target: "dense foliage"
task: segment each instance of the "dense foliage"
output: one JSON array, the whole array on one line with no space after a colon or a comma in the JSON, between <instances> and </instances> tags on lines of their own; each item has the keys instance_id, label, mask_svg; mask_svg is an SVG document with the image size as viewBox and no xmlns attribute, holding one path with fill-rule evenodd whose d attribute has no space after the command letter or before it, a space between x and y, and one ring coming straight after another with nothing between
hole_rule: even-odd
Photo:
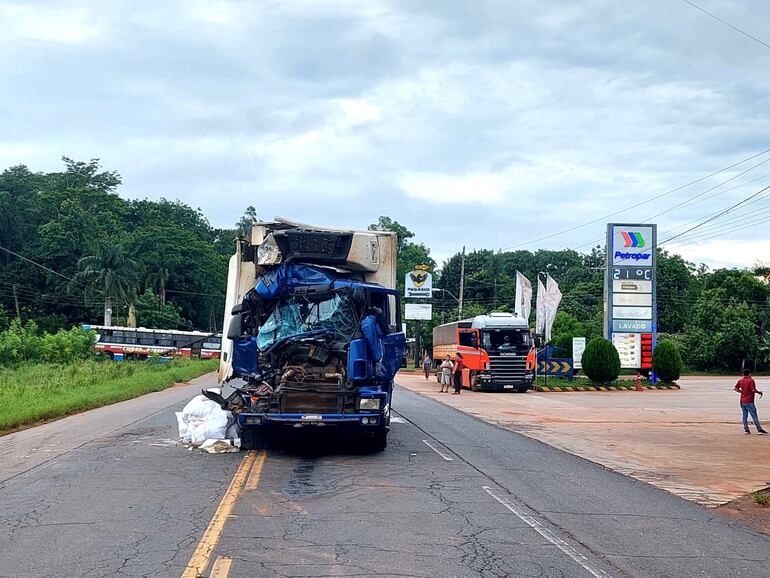
<instances>
[{"instance_id":1,"label":"dense foliage","mask_svg":"<svg viewBox=\"0 0 770 578\"><path fill-rule=\"evenodd\" d=\"M675 381L680 378L683 368L683 361L678 347L673 341L663 339L658 342L653 353L652 363L653 369L657 376L664 382L670 383Z\"/></svg>"},{"instance_id":2,"label":"dense foliage","mask_svg":"<svg viewBox=\"0 0 770 578\"><path fill-rule=\"evenodd\" d=\"M207 330L220 327L228 259L234 249L235 229L213 228L203 214L179 201L128 200L120 197L116 191L122 180L116 172L101 170L97 161L77 162L65 158L63 172L36 173L23 166L11 167L0 174L0 246L7 250L0 252L0 306L5 310L0 319L18 311L23 320L35 320L41 330L52 331L86 322L101 323L105 306L111 307L113 324L125 324L131 305L135 306L140 323L182 329L192 327ZM8 252L16 253L54 271L49 272ZM254 217L254 208L241 221ZM152 291L159 299L152 298L146 291Z\"/></svg>"},{"instance_id":3,"label":"dense foliage","mask_svg":"<svg viewBox=\"0 0 770 578\"><path fill-rule=\"evenodd\" d=\"M583 370L588 377L595 382L604 384L608 384L615 380L619 375L621 369L619 355L616 349L608 339L597 337L588 342L582 356L582 364Z\"/></svg>"}]
</instances>

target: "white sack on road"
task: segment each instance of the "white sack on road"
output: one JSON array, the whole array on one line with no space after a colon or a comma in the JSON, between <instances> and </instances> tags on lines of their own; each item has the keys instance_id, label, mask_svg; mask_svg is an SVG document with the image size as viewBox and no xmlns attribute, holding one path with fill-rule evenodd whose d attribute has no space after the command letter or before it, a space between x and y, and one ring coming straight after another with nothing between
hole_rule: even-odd
<instances>
[{"instance_id":1,"label":"white sack on road","mask_svg":"<svg viewBox=\"0 0 770 578\"><path fill-rule=\"evenodd\" d=\"M184 443L198 446L208 439L225 439L228 427L231 422L232 416L231 412L223 410L218 404L202 395L198 395L194 398L183 408L182 412L177 412L177 417L180 440Z\"/></svg>"}]
</instances>

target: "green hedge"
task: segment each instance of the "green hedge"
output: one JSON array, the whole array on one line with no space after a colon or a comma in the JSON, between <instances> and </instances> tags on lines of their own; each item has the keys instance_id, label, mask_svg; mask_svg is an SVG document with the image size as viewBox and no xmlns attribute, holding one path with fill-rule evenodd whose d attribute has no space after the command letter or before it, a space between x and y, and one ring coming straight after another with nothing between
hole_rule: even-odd
<instances>
[{"instance_id":1,"label":"green hedge","mask_svg":"<svg viewBox=\"0 0 770 578\"><path fill-rule=\"evenodd\" d=\"M684 365L679 349L673 341L663 339L658 342L653 353L652 363L653 369L657 376L665 383L672 383L681 377Z\"/></svg>"},{"instance_id":2,"label":"green hedge","mask_svg":"<svg viewBox=\"0 0 770 578\"><path fill-rule=\"evenodd\" d=\"M596 337L589 342L584 350L581 363L584 372L592 381L604 384L608 384L617 379L620 373L620 360L617 350L611 342L601 337Z\"/></svg>"}]
</instances>

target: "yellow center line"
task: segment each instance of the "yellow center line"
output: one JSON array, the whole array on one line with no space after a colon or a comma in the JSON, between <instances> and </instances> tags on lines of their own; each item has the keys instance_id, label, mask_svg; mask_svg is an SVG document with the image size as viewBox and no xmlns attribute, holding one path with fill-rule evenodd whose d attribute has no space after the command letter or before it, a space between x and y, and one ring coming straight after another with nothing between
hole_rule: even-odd
<instances>
[{"instance_id":1,"label":"yellow center line","mask_svg":"<svg viewBox=\"0 0 770 578\"><path fill-rule=\"evenodd\" d=\"M182 578L197 578L204 575L210 558L220 539L224 526L236 503L255 464L259 463L260 471L265 458L265 452L251 452L247 453L235 473L231 482L182 575ZM259 478L258 474L254 484L255 488Z\"/></svg>"},{"instance_id":2,"label":"yellow center line","mask_svg":"<svg viewBox=\"0 0 770 578\"><path fill-rule=\"evenodd\" d=\"M209 578L227 578L232 564L232 559L228 557L219 556L215 559Z\"/></svg>"},{"instance_id":3,"label":"yellow center line","mask_svg":"<svg viewBox=\"0 0 770 578\"><path fill-rule=\"evenodd\" d=\"M264 462L266 458L266 453L263 451L259 451L256 460L253 465L245 485L245 490L251 491L255 490L258 484Z\"/></svg>"}]
</instances>

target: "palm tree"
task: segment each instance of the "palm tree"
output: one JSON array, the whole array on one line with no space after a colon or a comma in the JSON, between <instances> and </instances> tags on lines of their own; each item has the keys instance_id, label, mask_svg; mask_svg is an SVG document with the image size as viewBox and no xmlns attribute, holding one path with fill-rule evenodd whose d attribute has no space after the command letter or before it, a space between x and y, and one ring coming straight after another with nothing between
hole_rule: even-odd
<instances>
[{"instance_id":1,"label":"palm tree","mask_svg":"<svg viewBox=\"0 0 770 578\"><path fill-rule=\"evenodd\" d=\"M74 278L75 283L85 286L86 299L92 299L98 297L104 297L104 325L109 327L112 323L112 299L126 300L135 292L133 281L136 275L137 264L128 258L116 247L112 245L102 245L97 247L95 254L82 257L78 262L79 271Z\"/></svg>"}]
</instances>

